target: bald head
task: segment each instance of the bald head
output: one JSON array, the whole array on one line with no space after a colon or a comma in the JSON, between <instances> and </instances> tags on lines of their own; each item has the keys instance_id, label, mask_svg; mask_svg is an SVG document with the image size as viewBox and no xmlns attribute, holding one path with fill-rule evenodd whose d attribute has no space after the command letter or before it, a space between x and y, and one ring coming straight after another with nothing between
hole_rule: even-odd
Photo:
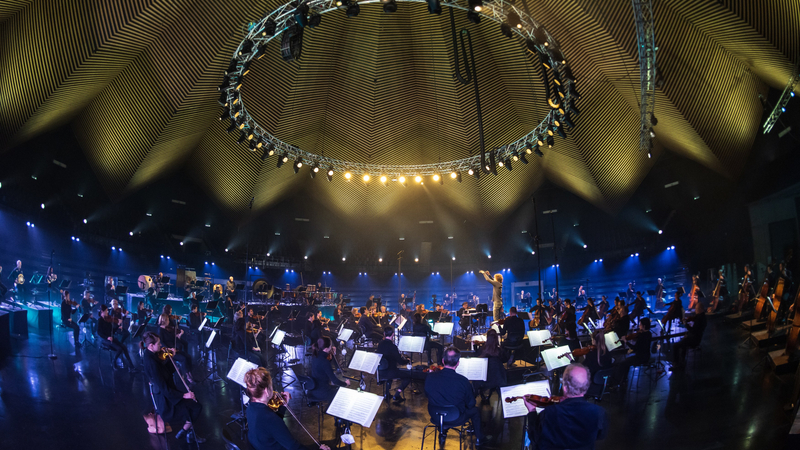
<instances>
[{"instance_id":1,"label":"bald head","mask_svg":"<svg viewBox=\"0 0 800 450\"><path fill-rule=\"evenodd\" d=\"M589 370L583 365L579 363L573 363L566 367L563 376L563 388L564 394L567 398L582 397L587 393L591 381Z\"/></svg>"}]
</instances>

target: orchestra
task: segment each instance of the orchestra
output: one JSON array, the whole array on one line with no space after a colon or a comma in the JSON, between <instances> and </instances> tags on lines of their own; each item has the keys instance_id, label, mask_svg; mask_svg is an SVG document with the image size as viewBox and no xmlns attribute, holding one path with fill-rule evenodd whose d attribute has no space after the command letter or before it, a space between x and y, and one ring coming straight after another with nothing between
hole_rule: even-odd
<instances>
[{"instance_id":1,"label":"orchestra","mask_svg":"<svg viewBox=\"0 0 800 450\"><path fill-rule=\"evenodd\" d=\"M699 276L694 274L688 293L695 314L685 317L680 284L671 302L663 302L667 292L662 278L657 278L653 304L658 313L649 307L642 291L631 292L636 281L629 281L624 298L616 297L610 310L606 294L599 295L600 301L587 294L587 285L577 286L575 300L559 297L554 289L546 307L538 296L527 320L520 319L516 305L503 309L503 275L479 271L492 288L491 313L465 301L455 313L443 305L416 303L401 294L396 313L372 294L363 306L350 308L339 293L329 320L313 302L301 304L304 308L302 332L312 356L308 368L313 387L306 392L309 401L331 402L339 388L350 388L352 378L346 376L338 356L356 343L337 341L338 330L344 327L354 329L353 340L373 343L371 349L381 355L376 377L384 381L384 399L398 405L405 400L404 391L415 378L422 377L429 408L455 404L459 413L452 423L471 421L477 445L484 440L475 400L478 395L484 405L509 382L508 372L523 360L542 365L543 359L529 351L527 330L550 330L552 339L549 345L569 345L569 351L563 354L571 363L560 373L564 393L547 397L522 395L528 410L529 438L543 445L587 445L605 434L605 412L581 400L589 388L597 389L592 377L600 372L608 374L608 389L613 390L626 382L631 367L649 363L654 341L664 336L669 341L683 339L670 344L670 371L685 371L686 350L699 346L707 323L706 315L727 305L730 310L747 310L758 305L757 298L762 299L763 318L783 311L782 319L788 319L795 309L775 301L772 312L767 294L756 295L750 270L747 266L736 299L729 299L722 289L722 270L709 300L702 296ZM189 442L203 442L194 432L193 422L199 417L200 407L189 388L194 382L192 359L181 323L184 319L194 334L208 313L200 311L202 296L188 288L182 304L191 310L186 316L174 315L170 304L159 303L163 309L156 322L158 333L145 333L140 343L145 374L155 388L154 399L162 417L184 424L178 433ZM80 303L71 300L68 290L62 292L61 311L62 325L72 330L76 350L79 346L80 329L72 317L78 310L89 315L87 333L94 333L94 324L101 342L131 373L136 371L125 342L131 337L124 323L129 319L145 327L152 312L149 307L151 287L131 317L116 294L118 280L109 275L104 293L109 305L99 303L86 289ZM281 300L259 311L237 300L235 280L230 276L223 291L222 284L212 284L212 298L226 301L234 319L230 326L233 350L259 366L268 362L264 353L272 347L267 334L267 318L280 312ZM471 381L456 372L463 350L438 342L440 336L431 329L431 322L452 321L474 352L470 357L487 359L486 380ZM260 412L261 404L273 403L279 395L271 392L271 378L262 368L248 372L248 421L268 424L278 415L271 406ZM281 421L280 430L250 430L252 448L292 448L296 442ZM425 337L424 353L428 356L424 370L414 371L408 353L399 350L397 334ZM790 271L781 263L771 271L764 285L771 290L790 279ZM552 431L554 422L576 433L572 438ZM609 350L607 333L615 332L620 349ZM654 334L653 327L656 318L665 324L660 336ZM411 323L402 329L393 319L402 317ZM187 384L182 390L169 375L174 374ZM597 418L593 426L573 418ZM687 331L670 334L676 322ZM96 307L100 311L97 319L91 317ZM290 318L297 316L296 308L291 308ZM544 406L544 411L537 414L534 408ZM161 272L156 280L166 279ZM278 327L288 326L285 320Z\"/></svg>"}]
</instances>

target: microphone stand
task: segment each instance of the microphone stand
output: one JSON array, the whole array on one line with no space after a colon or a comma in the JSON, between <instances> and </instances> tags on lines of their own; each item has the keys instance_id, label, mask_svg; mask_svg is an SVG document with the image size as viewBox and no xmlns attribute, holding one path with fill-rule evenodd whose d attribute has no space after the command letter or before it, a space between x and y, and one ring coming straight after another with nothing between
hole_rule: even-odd
<instances>
[{"instance_id":1,"label":"microphone stand","mask_svg":"<svg viewBox=\"0 0 800 450\"><path fill-rule=\"evenodd\" d=\"M50 342L50 352L47 357L52 360L56 360L58 356L54 353L53 344L53 319L54 321L53 309L51 301L51 283L48 278L48 305L50 309L51 313L50 319L50 334L49 338ZM54 250L51 250L50 265L51 269L53 266L53 262Z\"/></svg>"}]
</instances>

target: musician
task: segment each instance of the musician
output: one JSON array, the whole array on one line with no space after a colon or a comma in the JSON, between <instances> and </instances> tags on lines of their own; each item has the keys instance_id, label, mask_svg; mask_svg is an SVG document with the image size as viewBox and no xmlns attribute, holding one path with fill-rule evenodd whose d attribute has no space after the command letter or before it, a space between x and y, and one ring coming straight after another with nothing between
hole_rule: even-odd
<instances>
[{"instance_id":1,"label":"musician","mask_svg":"<svg viewBox=\"0 0 800 450\"><path fill-rule=\"evenodd\" d=\"M120 340L123 344L127 340L130 335L130 333L124 325L124 318L127 313L120 305L118 300L115 297L111 302L111 307L109 313L114 320L115 328L115 333L120 335Z\"/></svg>"},{"instance_id":2,"label":"musician","mask_svg":"<svg viewBox=\"0 0 800 450\"><path fill-rule=\"evenodd\" d=\"M185 299L187 301L193 306L198 306L199 308L200 301L197 297L197 292L195 291L191 291Z\"/></svg>"},{"instance_id":3,"label":"musician","mask_svg":"<svg viewBox=\"0 0 800 450\"><path fill-rule=\"evenodd\" d=\"M461 425L471 420L477 440L476 445L481 446L484 438L481 427L481 418L480 411L476 406L474 391L468 379L455 371L460 361L460 351L452 345L445 350L443 361L444 369L437 372L428 373L424 389L428 402L428 410L434 418L431 407L455 406L459 412L459 418L445 423L449 427ZM444 448L446 434L440 434L440 447Z\"/></svg>"},{"instance_id":4,"label":"musician","mask_svg":"<svg viewBox=\"0 0 800 450\"><path fill-rule=\"evenodd\" d=\"M469 314L468 310L470 310L468 302L463 302L461 307L456 314L459 319L458 323L460 328L462 332L466 332L471 324L472 320L472 316L466 315L464 314Z\"/></svg>"},{"instance_id":5,"label":"musician","mask_svg":"<svg viewBox=\"0 0 800 450\"><path fill-rule=\"evenodd\" d=\"M115 352L114 359L116 369L116 361L123 355L125 366L131 374L136 371L129 355L127 347L117 340L113 335L113 327L112 323L113 319L109 314L108 306L103 303L100 307L100 318L98 321L97 333L100 337L101 345Z\"/></svg>"},{"instance_id":6,"label":"musician","mask_svg":"<svg viewBox=\"0 0 800 450\"><path fill-rule=\"evenodd\" d=\"M160 292L164 290L165 283L164 280L164 276L163 272L159 272L155 280L155 283L157 292Z\"/></svg>"},{"instance_id":7,"label":"musician","mask_svg":"<svg viewBox=\"0 0 800 450\"><path fill-rule=\"evenodd\" d=\"M199 328L205 314L200 312L198 305L194 304L191 307L191 311L189 315L189 323L191 330L196 330Z\"/></svg>"},{"instance_id":8,"label":"musician","mask_svg":"<svg viewBox=\"0 0 800 450\"><path fill-rule=\"evenodd\" d=\"M362 307L360 310L361 316L358 322L359 327L361 330L364 336L376 342L382 341L383 337L381 333L381 329L380 327L369 314L366 307Z\"/></svg>"},{"instance_id":9,"label":"musician","mask_svg":"<svg viewBox=\"0 0 800 450\"><path fill-rule=\"evenodd\" d=\"M548 300L552 300L554 301L558 298L558 294L556 290L556 288L552 288L551 292L549 293L548 294Z\"/></svg>"},{"instance_id":10,"label":"musician","mask_svg":"<svg viewBox=\"0 0 800 450\"><path fill-rule=\"evenodd\" d=\"M488 329L486 336L486 342L477 354L478 358L487 358L487 377L485 382L479 380L473 382L474 388L480 395L484 404L490 400L493 390L497 390L500 396L499 387L507 386L507 372L503 364L508 360L507 352L501 347L498 333L493 329Z\"/></svg>"},{"instance_id":11,"label":"musician","mask_svg":"<svg viewBox=\"0 0 800 450\"><path fill-rule=\"evenodd\" d=\"M664 325L667 329L667 333L671 332L672 325L672 321L676 319L682 319L684 316L684 310L681 297L682 295L682 288L675 292L674 300L664 305L668 307L667 313L662 318Z\"/></svg>"},{"instance_id":12,"label":"musician","mask_svg":"<svg viewBox=\"0 0 800 450\"><path fill-rule=\"evenodd\" d=\"M609 303L607 299L608 298L606 295L602 295L601 300L598 305L597 313L599 318L605 318L606 315L609 309Z\"/></svg>"},{"instance_id":13,"label":"musician","mask_svg":"<svg viewBox=\"0 0 800 450\"><path fill-rule=\"evenodd\" d=\"M503 309L502 292L503 275L499 273L495 274L493 278L489 277L488 271L479 271L484 276L485 280L493 286L493 294L492 298L493 304L493 320L497 321L503 318L504 313Z\"/></svg>"},{"instance_id":14,"label":"musician","mask_svg":"<svg viewBox=\"0 0 800 450\"><path fill-rule=\"evenodd\" d=\"M374 304L374 295L370 295L368 298L368 300L366 302L366 308L367 310L371 310Z\"/></svg>"},{"instance_id":15,"label":"musician","mask_svg":"<svg viewBox=\"0 0 800 450\"><path fill-rule=\"evenodd\" d=\"M664 294L664 286L661 278L657 278L657 285L655 290L656 302L656 307L660 308L664 306L664 300L663 302Z\"/></svg>"},{"instance_id":16,"label":"musician","mask_svg":"<svg viewBox=\"0 0 800 450\"><path fill-rule=\"evenodd\" d=\"M174 350L175 354L174 357L175 361L181 363L185 369L186 373L186 378L189 383L193 383L193 378L191 372L193 369L192 359L188 352L188 344L184 339L184 330L180 329L177 321L180 317L171 315L172 309L170 305L165 305L162 313L159 317L158 322L159 327L158 334L161 343L167 348Z\"/></svg>"},{"instance_id":17,"label":"musician","mask_svg":"<svg viewBox=\"0 0 800 450\"><path fill-rule=\"evenodd\" d=\"M181 392L175 384L173 376L175 372L175 367L168 357L164 360L160 355L162 351L162 345L158 336L151 332L146 332L139 346L143 351L143 364L145 374L152 387L152 395L156 406L157 412L165 422L179 423L183 421L183 427L176 434L176 438L180 439L185 437L187 443L204 443L205 439L197 437L193 423L199 418L202 408L192 392Z\"/></svg>"},{"instance_id":18,"label":"musician","mask_svg":"<svg viewBox=\"0 0 800 450\"><path fill-rule=\"evenodd\" d=\"M525 404L529 412L528 416L528 436L534 447L538 449L595 449L595 440L601 440L606 437L608 429L608 418L603 408L595 404L587 402L584 397L590 385L591 379L589 370L581 364L574 363L567 366L563 374L562 382L563 398L561 402L545 407L541 413L537 413L534 404L525 399Z\"/></svg>"},{"instance_id":19,"label":"musician","mask_svg":"<svg viewBox=\"0 0 800 450\"><path fill-rule=\"evenodd\" d=\"M226 295L232 299L230 300L235 300L236 298L236 290L235 292L236 284L233 277L234 276L230 276L226 283Z\"/></svg>"},{"instance_id":20,"label":"musician","mask_svg":"<svg viewBox=\"0 0 800 450\"><path fill-rule=\"evenodd\" d=\"M643 315L644 311L647 307L647 304L643 297L641 292L637 290L636 296L632 304L626 305L626 309L632 305L633 309L629 316L630 322L636 324L638 319Z\"/></svg>"},{"instance_id":21,"label":"musician","mask_svg":"<svg viewBox=\"0 0 800 450\"><path fill-rule=\"evenodd\" d=\"M596 329L591 335L593 348L584 358L583 363L589 370L592 377L601 370L612 369L613 361L611 353L607 349L604 330L600 329Z\"/></svg>"},{"instance_id":22,"label":"musician","mask_svg":"<svg viewBox=\"0 0 800 450\"><path fill-rule=\"evenodd\" d=\"M15 287L16 289L17 283L17 279L20 277L18 276L23 274L22 269L22 264L21 260L17 260L16 263L14 270L12 270L8 278L8 279Z\"/></svg>"},{"instance_id":23,"label":"musician","mask_svg":"<svg viewBox=\"0 0 800 450\"><path fill-rule=\"evenodd\" d=\"M316 319L316 314L312 312L308 312L306 315L307 321L305 325L304 331L308 347L314 344L321 336L321 332L322 326L320 321Z\"/></svg>"},{"instance_id":24,"label":"musician","mask_svg":"<svg viewBox=\"0 0 800 450\"><path fill-rule=\"evenodd\" d=\"M78 303L71 300L69 291L65 290L62 295L61 310L61 315L62 325L67 328L71 328L73 331L73 339L76 350L81 347L79 338L80 334L80 327L72 319L72 314L78 311L76 307Z\"/></svg>"},{"instance_id":25,"label":"musician","mask_svg":"<svg viewBox=\"0 0 800 450\"><path fill-rule=\"evenodd\" d=\"M343 316L344 312L341 304L337 304L333 314L334 318L334 321L338 322Z\"/></svg>"},{"instance_id":26,"label":"musician","mask_svg":"<svg viewBox=\"0 0 800 450\"><path fill-rule=\"evenodd\" d=\"M576 308L572 305L572 301L569 299L565 299L564 311L559 321L559 327L566 333L566 338L570 343L571 348L577 348L577 326L576 321L577 317Z\"/></svg>"},{"instance_id":27,"label":"musician","mask_svg":"<svg viewBox=\"0 0 800 450\"><path fill-rule=\"evenodd\" d=\"M147 309L144 301L139 301L137 308L137 322L140 326L146 324L149 320L152 310Z\"/></svg>"},{"instance_id":28,"label":"musician","mask_svg":"<svg viewBox=\"0 0 800 450\"><path fill-rule=\"evenodd\" d=\"M105 288L105 297L106 303L110 303L114 299L116 298L116 289L115 282L112 276L107 277L107 282Z\"/></svg>"},{"instance_id":29,"label":"musician","mask_svg":"<svg viewBox=\"0 0 800 450\"><path fill-rule=\"evenodd\" d=\"M427 351L428 357L428 364L431 365L433 360L432 353L434 349L437 351L437 361L440 365L442 359L444 346L434 340L434 336L438 336L438 334L433 332L429 324L421 318L423 317L415 313L413 321L413 330L412 332L413 336L422 336L426 337L424 350Z\"/></svg>"},{"instance_id":30,"label":"musician","mask_svg":"<svg viewBox=\"0 0 800 450\"><path fill-rule=\"evenodd\" d=\"M632 301L635 297L635 291L634 289L635 281L633 281L628 283L628 286L626 292L626 301Z\"/></svg>"},{"instance_id":31,"label":"musician","mask_svg":"<svg viewBox=\"0 0 800 450\"><path fill-rule=\"evenodd\" d=\"M594 302L593 298L590 297L586 299L587 302L587 306L581 309L583 313L577 324L582 326L590 320L590 319L596 323L599 318Z\"/></svg>"},{"instance_id":32,"label":"musician","mask_svg":"<svg viewBox=\"0 0 800 450\"><path fill-rule=\"evenodd\" d=\"M575 302L576 305L579 305L587 301L586 291L585 290L583 286L581 286L583 285L579 286Z\"/></svg>"},{"instance_id":33,"label":"musician","mask_svg":"<svg viewBox=\"0 0 800 450\"><path fill-rule=\"evenodd\" d=\"M683 370L685 367L686 354L689 349L697 347L700 345L707 323L706 310L703 306L703 302L697 301L695 307L695 316L686 319L687 334L684 338L673 346L673 365L671 370Z\"/></svg>"},{"instance_id":34,"label":"musician","mask_svg":"<svg viewBox=\"0 0 800 450\"><path fill-rule=\"evenodd\" d=\"M242 312L237 310L234 314L234 323L233 327L234 345L238 351L245 350L249 350L253 352L258 352L259 349L255 347L255 343L251 341L252 337L247 334L246 327L246 321Z\"/></svg>"},{"instance_id":35,"label":"musician","mask_svg":"<svg viewBox=\"0 0 800 450\"><path fill-rule=\"evenodd\" d=\"M401 294L401 295L398 301L398 304L402 307L406 305L407 301L405 294Z\"/></svg>"},{"instance_id":36,"label":"musician","mask_svg":"<svg viewBox=\"0 0 800 450\"><path fill-rule=\"evenodd\" d=\"M250 400L247 408L246 415L248 426L248 440L251 448L255 450L299 450L306 449L291 434L283 419L286 409L283 405L275 412L267 405L276 393L283 399L284 403L288 403L291 396L287 393L278 393L273 391L271 375L267 369L260 367L251 370L246 373L244 378ZM319 450L331 450L327 445L320 445Z\"/></svg>"},{"instance_id":37,"label":"musician","mask_svg":"<svg viewBox=\"0 0 800 450\"><path fill-rule=\"evenodd\" d=\"M394 335L394 329L390 327L383 330L383 338L377 346L376 352L382 355L381 361L379 365L379 375L382 380L386 380L384 396L387 401L391 392L391 380L400 379L400 384L392 398L396 402L403 402L402 394L403 390L410 384L411 380L410 373L401 371L397 366L410 364L410 361L402 356L392 339Z\"/></svg>"},{"instance_id":38,"label":"musician","mask_svg":"<svg viewBox=\"0 0 800 450\"><path fill-rule=\"evenodd\" d=\"M8 291L8 289L2 282L2 266L0 266L0 301L4 300L6 295Z\"/></svg>"},{"instance_id":39,"label":"musician","mask_svg":"<svg viewBox=\"0 0 800 450\"><path fill-rule=\"evenodd\" d=\"M90 315L86 322L92 335L96 332L97 319L93 318L93 311L94 307L97 303L91 295L89 291L85 289L83 297L81 301L81 313Z\"/></svg>"},{"instance_id":40,"label":"musician","mask_svg":"<svg viewBox=\"0 0 800 450\"><path fill-rule=\"evenodd\" d=\"M642 318L639 322L638 332L628 336L621 336L620 339L633 354L622 361L617 365L611 385L617 385L622 381L627 379L628 373L631 366L647 364L650 360L652 337L650 330L651 323L649 318ZM629 336L634 342L632 343L628 341Z\"/></svg>"},{"instance_id":41,"label":"musician","mask_svg":"<svg viewBox=\"0 0 800 450\"><path fill-rule=\"evenodd\" d=\"M613 331L616 332L618 337L625 336L627 335L630 327L630 321L629 319L628 308L624 300L617 297L615 299L615 310L617 313L617 320L614 321Z\"/></svg>"},{"instance_id":42,"label":"musician","mask_svg":"<svg viewBox=\"0 0 800 450\"><path fill-rule=\"evenodd\" d=\"M337 390L334 386L344 387L350 385L350 379L341 380L335 375L332 366L332 359L336 357L335 354L336 350L331 339L327 337L321 337L312 345L313 353L311 376L315 383L315 388L308 392L308 396L310 401L330 402L335 395Z\"/></svg>"}]
</instances>

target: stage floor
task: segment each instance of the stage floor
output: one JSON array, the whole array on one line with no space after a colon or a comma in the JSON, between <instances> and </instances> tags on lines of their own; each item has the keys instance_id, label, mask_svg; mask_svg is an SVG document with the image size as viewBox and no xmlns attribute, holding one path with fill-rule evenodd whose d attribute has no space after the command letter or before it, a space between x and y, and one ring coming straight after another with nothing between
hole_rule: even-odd
<instances>
[{"instance_id":1,"label":"stage floor","mask_svg":"<svg viewBox=\"0 0 800 450\"><path fill-rule=\"evenodd\" d=\"M747 337L738 327L717 318L710 321L700 353L691 352L686 374L666 375L655 383L644 375L631 393L613 392L600 403L608 411L610 422L609 437L597 445L597 449L776 449L783 448L791 421L782 409L790 395L793 379L791 375L778 378L762 366L750 369L762 360L765 352L737 346ZM0 388L0 434L4 448L91 449L164 449L163 439L148 434L141 412L151 405L142 374L130 375L124 370L112 370L107 353L90 347L75 352L66 331L55 329L53 340L56 360L47 359L50 349L49 336L32 332L27 340L12 339L13 356L2 361ZM383 403L370 430L363 430L357 424L352 427L356 449L416 449L420 447L422 430L428 419L425 395L412 393L413 384L406 392L406 402L401 404ZM197 429L209 441L200 448L223 449L222 432L233 413L239 410L239 386L232 382L207 382L193 387L203 408ZM498 398L494 395L490 404L481 405L485 432L492 436L485 448L522 449L522 418L503 421ZM292 406L313 434L317 429L317 409L304 406L298 384L292 384L286 389L293 393ZM322 440L334 447L333 418L325 415ZM287 423L301 443L313 443L289 417ZM239 440L239 428L235 424L226 427L237 445L249 448ZM226 347L219 350L220 373L227 372ZM194 448L178 442L172 433L168 436L170 448ZM446 448L457 449L459 440L452 433ZM139 364L139 357L133 346L129 346L135 363ZM433 450L434 440L426 438L426 450ZM200 379L205 368L195 367L196 378ZM371 392L379 393L381 388L372 383ZM282 379L287 385L292 380L287 376Z\"/></svg>"}]
</instances>

